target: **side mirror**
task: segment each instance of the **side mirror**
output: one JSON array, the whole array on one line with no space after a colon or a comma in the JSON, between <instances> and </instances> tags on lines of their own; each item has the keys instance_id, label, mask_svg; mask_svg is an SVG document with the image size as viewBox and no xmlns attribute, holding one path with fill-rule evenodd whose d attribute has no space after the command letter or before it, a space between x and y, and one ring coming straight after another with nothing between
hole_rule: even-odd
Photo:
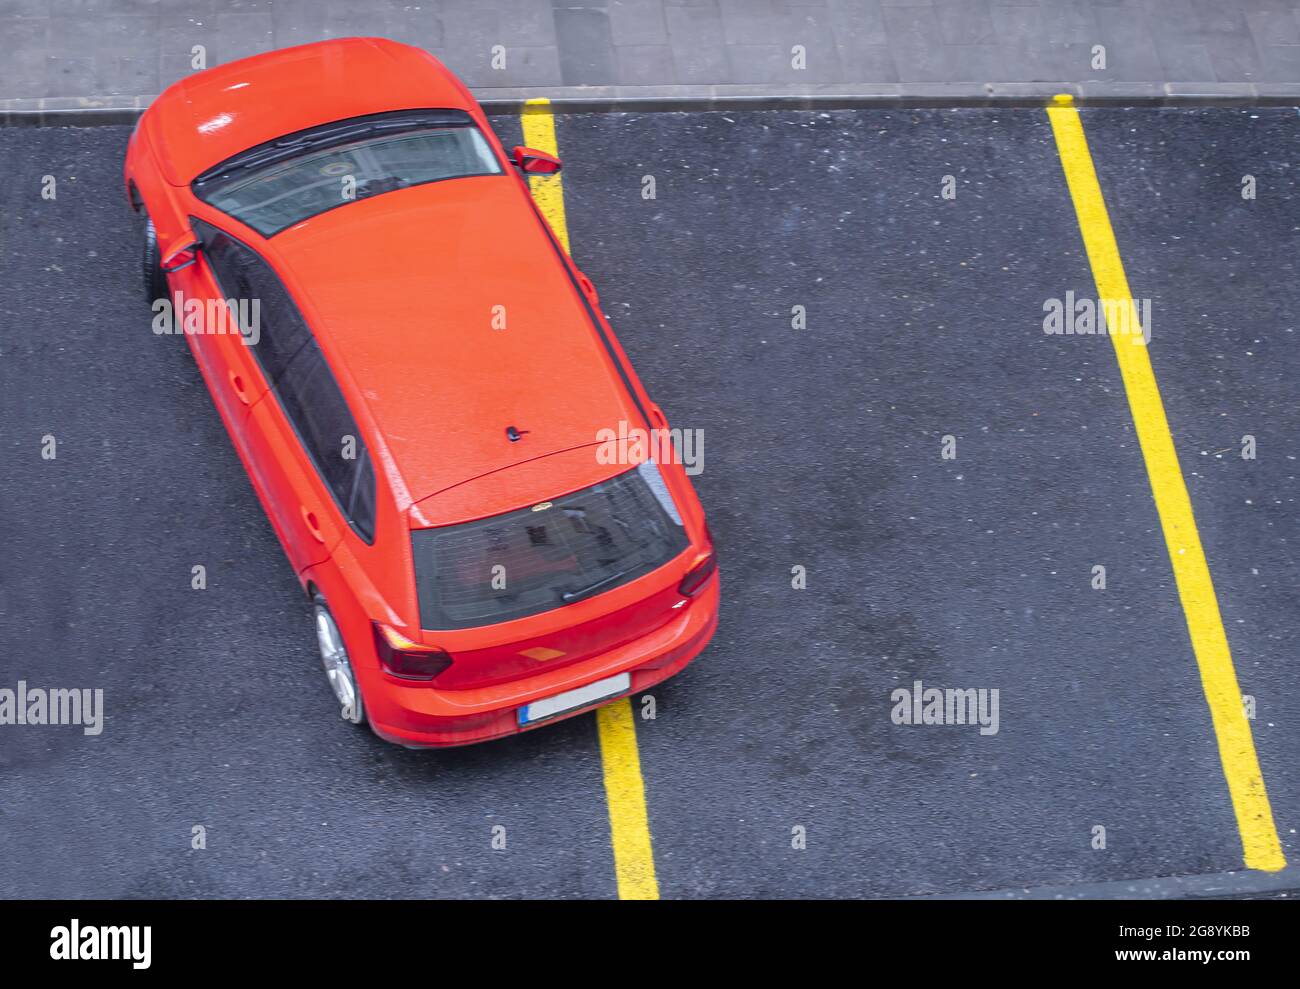
<instances>
[{"instance_id":1,"label":"side mirror","mask_svg":"<svg viewBox=\"0 0 1300 989\"><path fill-rule=\"evenodd\" d=\"M558 173L562 167L560 159L542 151L521 146L517 146L512 149L512 157L517 167L525 174L546 175Z\"/></svg>"},{"instance_id":2,"label":"side mirror","mask_svg":"<svg viewBox=\"0 0 1300 989\"><path fill-rule=\"evenodd\" d=\"M173 273L196 263L202 244L197 240L185 246L172 251L162 261L160 265L162 271L166 273Z\"/></svg>"}]
</instances>

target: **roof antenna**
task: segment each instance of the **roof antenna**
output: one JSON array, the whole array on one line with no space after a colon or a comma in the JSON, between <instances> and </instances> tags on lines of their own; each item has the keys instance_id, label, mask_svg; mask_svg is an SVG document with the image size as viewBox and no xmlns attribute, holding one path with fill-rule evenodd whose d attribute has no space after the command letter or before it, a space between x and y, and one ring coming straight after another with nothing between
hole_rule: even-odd
<instances>
[{"instance_id":1,"label":"roof antenna","mask_svg":"<svg viewBox=\"0 0 1300 989\"><path fill-rule=\"evenodd\" d=\"M526 430L520 431L513 425L508 425L505 430L508 440L513 443L519 441L521 437L531 431Z\"/></svg>"}]
</instances>

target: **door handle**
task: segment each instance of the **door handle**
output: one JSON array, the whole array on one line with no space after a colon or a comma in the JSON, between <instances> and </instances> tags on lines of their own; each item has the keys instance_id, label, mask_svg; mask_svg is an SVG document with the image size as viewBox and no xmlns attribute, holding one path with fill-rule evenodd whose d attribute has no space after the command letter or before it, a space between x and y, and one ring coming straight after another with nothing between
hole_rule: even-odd
<instances>
[{"instance_id":1,"label":"door handle","mask_svg":"<svg viewBox=\"0 0 1300 989\"><path fill-rule=\"evenodd\" d=\"M579 284L584 292L594 304L599 305L599 296L596 288L593 282L582 271L578 270L577 277Z\"/></svg>"},{"instance_id":2,"label":"door handle","mask_svg":"<svg viewBox=\"0 0 1300 989\"><path fill-rule=\"evenodd\" d=\"M323 544L326 540L317 518L316 514L305 506L300 506L301 515L310 533L314 539Z\"/></svg>"},{"instance_id":3,"label":"door handle","mask_svg":"<svg viewBox=\"0 0 1300 989\"><path fill-rule=\"evenodd\" d=\"M229 374L230 383L236 395L242 403L246 405L250 403L250 399L244 385L242 377L232 370Z\"/></svg>"}]
</instances>

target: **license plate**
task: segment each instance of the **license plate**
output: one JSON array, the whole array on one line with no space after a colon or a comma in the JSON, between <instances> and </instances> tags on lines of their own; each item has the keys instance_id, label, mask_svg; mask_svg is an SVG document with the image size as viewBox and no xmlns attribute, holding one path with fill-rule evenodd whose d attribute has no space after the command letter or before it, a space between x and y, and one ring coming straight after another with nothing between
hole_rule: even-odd
<instances>
[{"instance_id":1,"label":"license plate","mask_svg":"<svg viewBox=\"0 0 1300 989\"><path fill-rule=\"evenodd\" d=\"M537 700L518 709L518 723L522 725L531 723L586 706L605 698L616 696L630 690L630 673L625 672L615 676L597 681L572 690Z\"/></svg>"}]
</instances>

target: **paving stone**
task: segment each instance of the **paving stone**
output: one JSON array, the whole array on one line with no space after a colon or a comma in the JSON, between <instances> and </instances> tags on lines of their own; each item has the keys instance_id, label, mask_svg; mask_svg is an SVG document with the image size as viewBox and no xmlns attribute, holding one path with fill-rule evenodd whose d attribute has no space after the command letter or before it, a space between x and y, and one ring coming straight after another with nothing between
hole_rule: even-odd
<instances>
[{"instance_id":1,"label":"paving stone","mask_svg":"<svg viewBox=\"0 0 1300 989\"><path fill-rule=\"evenodd\" d=\"M564 85L596 85L615 84L618 80L617 65L608 13L603 9L592 7L563 7L554 10L561 73Z\"/></svg>"},{"instance_id":2,"label":"paving stone","mask_svg":"<svg viewBox=\"0 0 1300 989\"><path fill-rule=\"evenodd\" d=\"M165 0L0 0L0 35L8 49L0 74L0 100L118 95L134 85L160 88L191 71L191 49L202 44L210 66L274 48L345 36L383 36L443 54L448 64L487 99L491 91L564 86L771 86L775 93L834 83L857 85L1000 83L1300 83L1300 0ZM1092 49L1106 46L1107 68L1092 70ZM791 67L792 47L806 48L807 68ZM493 68L493 51L505 50L506 68Z\"/></svg>"}]
</instances>

